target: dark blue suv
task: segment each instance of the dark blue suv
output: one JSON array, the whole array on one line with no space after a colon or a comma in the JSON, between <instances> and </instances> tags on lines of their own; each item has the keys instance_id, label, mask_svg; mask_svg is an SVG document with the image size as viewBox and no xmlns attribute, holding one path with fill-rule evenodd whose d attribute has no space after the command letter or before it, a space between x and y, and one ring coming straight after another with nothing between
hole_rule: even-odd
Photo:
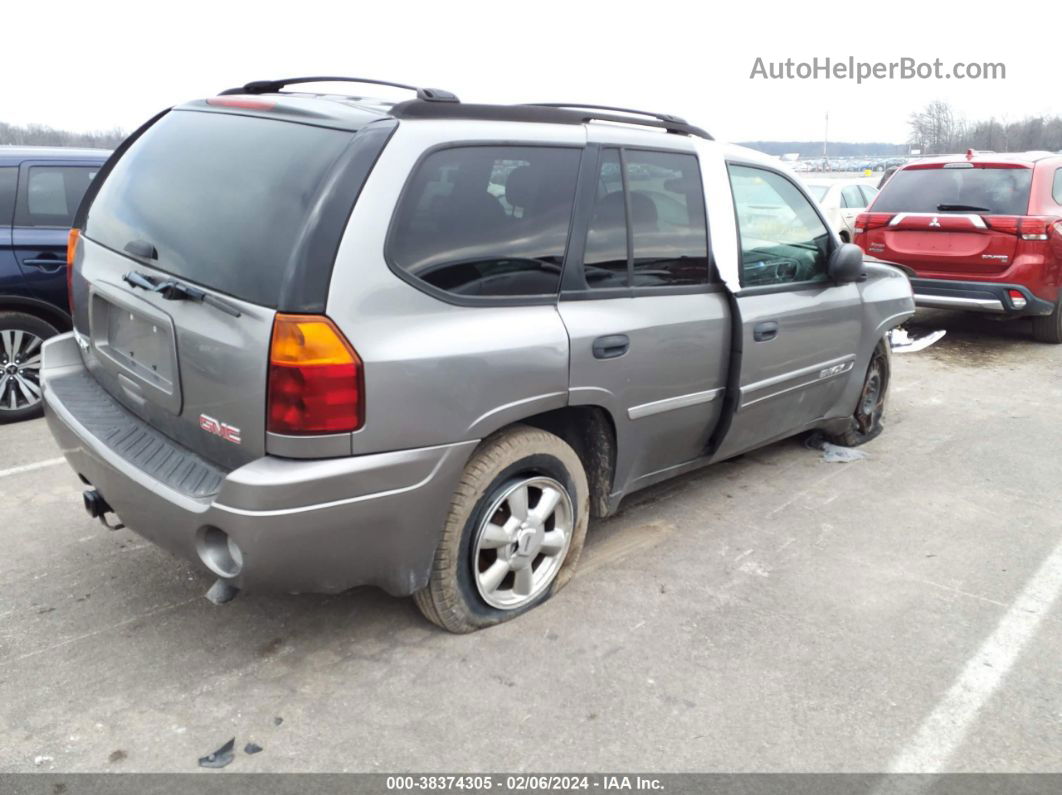
<instances>
[{"instance_id":1,"label":"dark blue suv","mask_svg":"<svg viewBox=\"0 0 1062 795\"><path fill-rule=\"evenodd\" d=\"M78 203L109 154L106 150L0 146L0 423L40 416L41 408L39 380L40 347L44 339L71 328L67 296L66 249L68 234Z\"/></svg>"}]
</instances>

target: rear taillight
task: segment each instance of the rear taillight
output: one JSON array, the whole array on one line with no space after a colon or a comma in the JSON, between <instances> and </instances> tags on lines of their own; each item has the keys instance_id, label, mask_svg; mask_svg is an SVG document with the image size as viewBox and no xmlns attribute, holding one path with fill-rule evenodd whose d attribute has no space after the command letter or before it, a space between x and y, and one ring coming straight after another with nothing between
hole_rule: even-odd
<instances>
[{"instance_id":1,"label":"rear taillight","mask_svg":"<svg viewBox=\"0 0 1062 795\"><path fill-rule=\"evenodd\" d=\"M66 254L66 280L68 301L71 317L73 317L74 311L73 280L73 270L77 246L79 242L80 230L77 228L72 228L68 234L68 242Z\"/></svg>"},{"instance_id":2,"label":"rear taillight","mask_svg":"<svg viewBox=\"0 0 1062 795\"><path fill-rule=\"evenodd\" d=\"M1023 240L1036 241L1042 241L1047 240L1050 223L1049 219L1033 217L1007 216L987 216L983 219L992 230L1014 235L1019 235Z\"/></svg>"},{"instance_id":3,"label":"rear taillight","mask_svg":"<svg viewBox=\"0 0 1062 795\"><path fill-rule=\"evenodd\" d=\"M856 234L873 229L887 226L894 216L892 213L863 213L858 215L854 223L854 230Z\"/></svg>"},{"instance_id":4,"label":"rear taillight","mask_svg":"<svg viewBox=\"0 0 1062 795\"><path fill-rule=\"evenodd\" d=\"M271 346L268 382L267 427L270 432L285 434L317 434L351 432L360 428L364 420L364 379L361 359L328 317L311 315L291 315L278 313L275 317Z\"/></svg>"}]
</instances>

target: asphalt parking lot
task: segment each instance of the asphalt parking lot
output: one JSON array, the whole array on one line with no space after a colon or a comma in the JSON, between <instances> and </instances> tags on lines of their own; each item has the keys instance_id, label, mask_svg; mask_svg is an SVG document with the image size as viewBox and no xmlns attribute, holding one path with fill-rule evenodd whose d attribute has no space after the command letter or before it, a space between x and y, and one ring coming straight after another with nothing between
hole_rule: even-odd
<instances>
[{"instance_id":1,"label":"asphalt parking lot","mask_svg":"<svg viewBox=\"0 0 1062 795\"><path fill-rule=\"evenodd\" d=\"M365 589L333 597L244 595L220 608L202 598L212 579L125 531L111 532L84 516L76 477L62 462L43 420L1 428L0 623L0 771L193 771L199 758L232 737L264 747L256 756L239 753L228 771L881 771L889 769L984 771L1062 771L1062 494L1060 488L1062 349L1031 342L1027 327L934 312L910 327L949 329L946 339L924 352L895 357L887 427L863 461L830 465L797 441L785 442L635 495L615 518L592 525L580 573L558 598L519 620L472 636L451 636L428 625L411 603Z\"/></svg>"}]
</instances>

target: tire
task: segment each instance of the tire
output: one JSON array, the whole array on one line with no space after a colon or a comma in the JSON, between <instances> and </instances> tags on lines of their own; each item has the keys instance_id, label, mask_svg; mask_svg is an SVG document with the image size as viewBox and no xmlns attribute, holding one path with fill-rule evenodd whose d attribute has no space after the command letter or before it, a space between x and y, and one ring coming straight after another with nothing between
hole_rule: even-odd
<instances>
[{"instance_id":1,"label":"tire","mask_svg":"<svg viewBox=\"0 0 1062 795\"><path fill-rule=\"evenodd\" d=\"M2 311L0 315L0 424L25 420L41 416L43 412L39 378L40 368L41 346L44 341L59 333L57 328L35 316L20 312Z\"/></svg>"},{"instance_id":2,"label":"tire","mask_svg":"<svg viewBox=\"0 0 1062 795\"><path fill-rule=\"evenodd\" d=\"M827 440L835 444L847 447L854 447L865 443L877 437L883 431L883 419L890 376L890 365L887 341L883 339L874 350L865 375L861 392L854 412L849 419L849 426L843 433L835 435L826 434Z\"/></svg>"},{"instance_id":3,"label":"tire","mask_svg":"<svg viewBox=\"0 0 1062 795\"><path fill-rule=\"evenodd\" d=\"M1060 296L1051 314L1046 316L1036 316L1032 318L1034 339L1040 342L1055 344L1062 344L1062 296Z\"/></svg>"},{"instance_id":4,"label":"tire","mask_svg":"<svg viewBox=\"0 0 1062 795\"><path fill-rule=\"evenodd\" d=\"M518 424L483 441L467 465L453 497L427 585L413 596L425 618L449 632L466 633L513 619L547 600L572 578L584 544L589 515L589 493L587 477L579 457L567 443L549 432ZM540 522L535 509L548 507L542 500L555 504ZM521 522L521 507L527 519Z\"/></svg>"}]
</instances>

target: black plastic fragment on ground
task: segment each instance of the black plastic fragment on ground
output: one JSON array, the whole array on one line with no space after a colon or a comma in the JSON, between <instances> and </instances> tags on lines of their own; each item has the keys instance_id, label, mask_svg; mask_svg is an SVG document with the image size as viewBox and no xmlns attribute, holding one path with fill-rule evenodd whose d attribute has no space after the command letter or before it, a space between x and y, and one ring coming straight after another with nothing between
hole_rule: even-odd
<instances>
[{"instance_id":1,"label":"black plastic fragment on ground","mask_svg":"<svg viewBox=\"0 0 1062 795\"><path fill-rule=\"evenodd\" d=\"M234 758L234 752L235 739L234 737L212 753L206 756L199 758L198 763L200 767L209 768L223 768L232 762Z\"/></svg>"}]
</instances>

